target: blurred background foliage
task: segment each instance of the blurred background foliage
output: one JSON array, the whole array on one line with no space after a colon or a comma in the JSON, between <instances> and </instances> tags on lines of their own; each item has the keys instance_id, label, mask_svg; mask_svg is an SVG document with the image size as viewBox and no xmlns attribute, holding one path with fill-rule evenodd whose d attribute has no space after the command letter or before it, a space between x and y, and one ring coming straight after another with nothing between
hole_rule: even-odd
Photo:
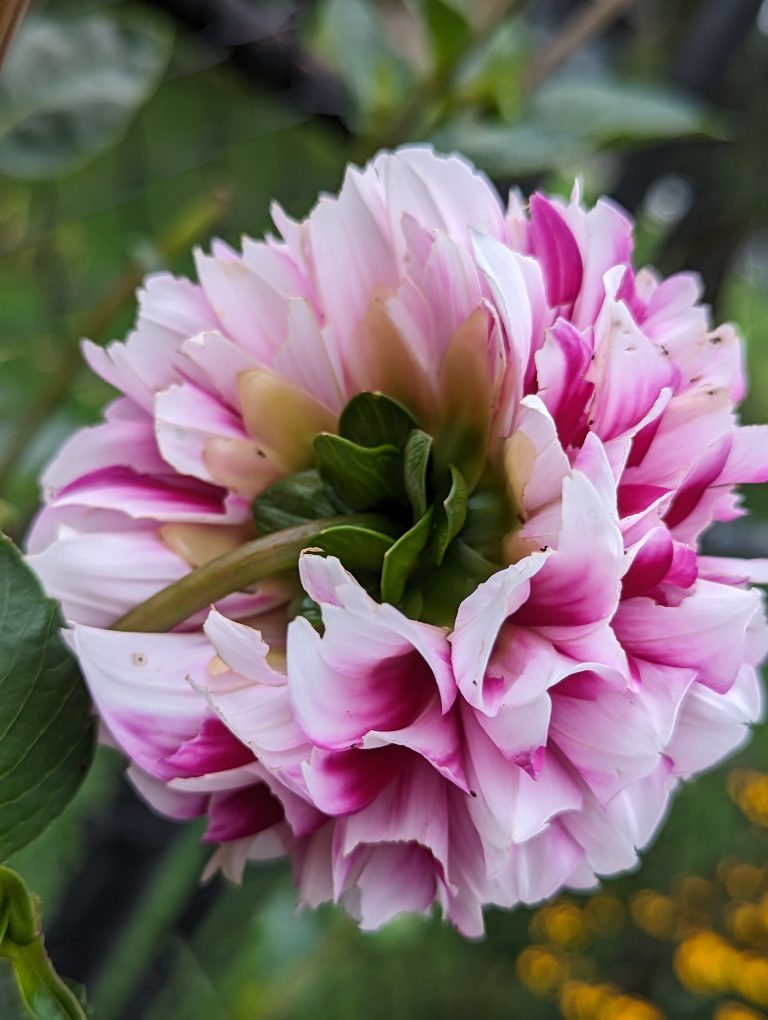
<instances>
[{"instance_id":1,"label":"blurred background foliage","mask_svg":"<svg viewBox=\"0 0 768 1020\"><path fill-rule=\"evenodd\" d=\"M608 192L633 212L638 224L638 263L699 270L716 317L737 320L747 337L752 383L744 419L768 419L768 190L765 184L768 99L768 4L753 0L238 0L51 0L32 4L0 77L0 526L21 539L36 508L39 470L66 434L98 417L109 389L82 369L77 340L85 334L102 343L130 329L135 288L144 273L162 267L191 271L190 247L217 235L232 241L269 230L269 203L275 197L295 216L305 215L318 191L337 189L346 161L365 159L382 146L425 140L472 157L504 191L511 185L567 193L580 175L587 200ZM118 757L104 750L77 798L41 838L12 862L42 898L49 950L60 972L87 987L92 1016L106 1020L206 1020L511 1017L527 1020L757 1020L768 1017L768 731L763 727L737 761L684 788L661 836L637 873L611 881L589 896L566 896L536 910L488 913L488 939L470 944L434 920L400 919L375 936L362 934L335 909L297 914L287 867L251 868L241 889L197 880L206 855L194 826L180 829L149 814L124 783ZM753 556L768 551L768 498L751 493L752 522L714 531L710 549ZM21 1016L7 972L0 967L0 1017Z\"/></svg>"}]
</instances>

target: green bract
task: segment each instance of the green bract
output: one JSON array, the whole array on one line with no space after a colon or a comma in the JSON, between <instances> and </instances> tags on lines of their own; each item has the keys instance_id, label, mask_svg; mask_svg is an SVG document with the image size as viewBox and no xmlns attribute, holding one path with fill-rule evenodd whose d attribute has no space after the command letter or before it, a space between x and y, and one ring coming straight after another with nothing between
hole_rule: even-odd
<instances>
[{"instance_id":1,"label":"green bract","mask_svg":"<svg viewBox=\"0 0 768 1020\"><path fill-rule=\"evenodd\" d=\"M284 478L267 488L253 503L254 520L262 535L327 516L350 516L364 511L375 514L375 524L341 520L318 532L310 545L338 558L376 599L398 606L411 617L443 625L452 624L459 603L482 581L502 567L501 541L512 525L508 498L498 484L491 484L473 464L474 486L454 462L443 466L454 439L451 431L444 441L425 432L405 407L381 393L362 392L349 401L339 419L338 434L322 433L314 437L315 467ZM319 625L318 609L309 599L296 600L292 611Z\"/></svg>"}]
</instances>

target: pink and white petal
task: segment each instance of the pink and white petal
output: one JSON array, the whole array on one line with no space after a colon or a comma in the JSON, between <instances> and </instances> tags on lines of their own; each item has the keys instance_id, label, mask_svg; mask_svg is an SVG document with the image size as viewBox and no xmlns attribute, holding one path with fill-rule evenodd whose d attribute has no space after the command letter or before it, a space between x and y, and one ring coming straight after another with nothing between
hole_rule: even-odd
<instances>
[{"instance_id":1,"label":"pink and white petal","mask_svg":"<svg viewBox=\"0 0 768 1020\"><path fill-rule=\"evenodd\" d=\"M465 731L467 751L467 774L472 793L468 809L485 845L489 868L496 872L502 867L512 844L523 842L542 830L552 818L564 811L578 809L582 802L582 795L576 782L553 754L545 753L541 756L539 771L535 778L503 757L481 726L472 708L465 706L462 715Z\"/></svg>"},{"instance_id":2,"label":"pink and white petal","mask_svg":"<svg viewBox=\"0 0 768 1020\"><path fill-rule=\"evenodd\" d=\"M741 747L750 737L751 727L763 718L763 690L757 671L751 666L743 665L730 691L721 694L699 683L692 686L682 706L674 732L665 749L665 753L673 763L675 773L685 777L712 767Z\"/></svg>"},{"instance_id":3,"label":"pink and white petal","mask_svg":"<svg viewBox=\"0 0 768 1020\"><path fill-rule=\"evenodd\" d=\"M584 851L568 833L559 821L555 820L544 830L522 843L512 847L506 863L494 880L493 902L500 906L510 908L522 903L531 905L548 898L569 882L571 875L584 858Z\"/></svg>"},{"instance_id":4,"label":"pink and white petal","mask_svg":"<svg viewBox=\"0 0 768 1020\"><path fill-rule=\"evenodd\" d=\"M553 552L531 583L530 597L516 618L520 623L536 627L553 640L568 639L570 629L587 629L612 617L618 603L620 591L620 579L624 571L624 549L612 492L602 492L584 472L576 469L563 482L562 521L557 550ZM603 455L606 475L610 473Z\"/></svg>"},{"instance_id":5,"label":"pink and white petal","mask_svg":"<svg viewBox=\"0 0 768 1020\"><path fill-rule=\"evenodd\" d=\"M165 760L167 764L173 770L176 777L202 776L214 772L227 771L254 761L253 753L216 717L212 715L205 718L199 731L195 736L185 742Z\"/></svg>"},{"instance_id":6,"label":"pink and white petal","mask_svg":"<svg viewBox=\"0 0 768 1020\"><path fill-rule=\"evenodd\" d=\"M207 482L215 482L204 457L206 445L212 438L231 438L244 439L246 435L241 420L215 397L191 383L173 385L155 396L155 428L158 448L165 462L183 475L189 475Z\"/></svg>"},{"instance_id":7,"label":"pink and white petal","mask_svg":"<svg viewBox=\"0 0 768 1020\"><path fill-rule=\"evenodd\" d=\"M448 865L449 841L448 786L439 774L416 756L406 754L401 756L401 764L391 781L361 810L349 814L338 822L336 848L345 857L361 846L385 843L415 843L428 849L434 858L445 869ZM361 755L377 752L357 752Z\"/></svg>"},{"instance_id":8,"label":"pink and white petal","mask_svg":"<svg viewBox=\"0 0 768 1020\"><path fill-rule=\"evenodd\" d=\"M347 627L348 648L345 660L339 664L326 656L325 648L328 632L322 640L306 619L296 618L288 627L288 686L297 721L312 743L330 750L347 748L360 742L364 735L373 730L400 730L419 717L434 693L434 676L417 651L378 659L368 633Z\"/></svg>"},{"instance_id":9,"label":"pink and white petal","mask_svg":"<svg viewBox=\"0 0 768 1020\"><path fill-rule=\"evenodd\" d=\"M407 765L411 756L406 749L388 746L365 750L357 748L338 751L327 751L317 748L313 749L308 761L303 763L302 770L307 789L316 807L327 815L352 815L370 805Z\"/></svg>"},{"instance_id":10,"label":"pink and white petal","mask_svg":"<svg viewBox=\"0 0 768 1020\"><path fill-rule=\"evenodd\" d=\"M553 698L550 732L552 740L575 772L579 774L601 803L607 803L626 786L649 774L659 763L664 743L658 730L657 720L637 691L604 689L595 698L573 697L559 694Z\"/></svg>"},{"instance_id":11,"label":"pink and white petal","mask_svg":"<svg viewBox=\"0 0 768 1020\"><path fill-rule=\"evenodd\" d=\"M440 156L427 146L407 146L399 149L396 154L383 153L373 164L385 187L385 206L389 212L393 236L397 233L404 216L409 215L425 229L442 231L460 243L467 243L468 224L501 240L506 240L507 232L504 213L495 188L486 177L458 155Z\"/></svg>"},{"instance_id":12,"label":"pink and white petal","mask_svg":"<svg viewBox=\"0 0 768 1020\"><path fill-rule=\"evenodd\" d=\"M172 779L174 771L165 760L185 742L198 734L208 710L205 700L189 685L188 676L198 681L204 676L211 657L211 646L203 634L138 634L109 631L78 625L65 634L77 657L99 714L122 749L140 767L158 779Z\"/></svg>"},{"instance_id":13,"label":"pink and white petal","mask_svg":"<svg viewBox=\"0 0 768 1020\"><path fill-rule=\"evenodd\" d=\"M698 558L694 549L675 541L665 527L656 527L647 532L645 536L627 551L627 570L622 581L622 599L652 594L663 582L689 589L699 574Z\"/></svg>"},{"instance_id":14,"label":"pink and white petal","mask_svg":"<svg viewBox=\"0 0 768 1020\"><path fill-rule=\"evenodd\" d=\"M85 475L115 466L129 466L142 474L167 473L167 466L158 449L151 418L143 414L140 418L130 419L114 418L103 424L79 430L67 441L43 474L41 481L49 498L68 484ZM115 401L112 408L123 401Z\"/></svg>"},{"instance_id":15,"label":"pink and white petal","mask_svg":"<svg viewBox=\"0 0 768 1020\"><path fill-rule=\"evenodd\" d=\"M176 278L165 272L148 277L138 294L139 312L136 328L124 343L112 343L105 350L87 341L82 345L85 359L97 374L122 391L146 411L151 413L154 393L187 376L197 377L195 369L181 353L181 344L188 338L217 325L215 316L199 286L184 278Z\"/></svg>"},{"instance_id":16,"label":"pink and white petal","mask_svg":"<svg viewBox=\"0 0 768 1020\"><path fill-rule=\"evenodd\" d=\"M415 752L425 759L447 780L466 792L467 786L462 762L461 743L456 712L443 713L439 699L435 696L421 715L413 722L402 729L393 731L371 731L362 741L363 747L376 747L382 744L402 746Z\"/></svg>"},{"instance_id":17,"label":"pink and white petal","mask_svg":"<svg viewBox=\"0 0 768 1020\"><path fill-rule=\"evenodd\" d=\"M168 549L155 530L132 530L121 532L82 533L61 528L57 540L41 551L28 557L26 561L41 580L48 594L60 601L66 620L95 627L108 627L129 610L187 573L187 565Z\"/></svg>"},{"instance_id":18,"label":"pink and white petal","mask_svg":"<svg viewBox=\"0 0 768 1020\"><path fill-rule=\"evenodd\" d=\"M514 394L519 400L533 350L534 334L534 317L541 317L541 310L532 306L532 291L529 285L529 276L536 274L541 278L541 270L537 263L512 251L491 237L477 232L471 232L472 244L477 264L487 283L502 324L512 356L513 371L516 375L517 388Z\"/></svg>"},{"instance_id":19,"label":"pink and white petal","mask_svg":"<svg viewBox=\"0 0 768 1020\"><path fill-rule=\"evenodd\" d=\"M721 693L731 686L745 657L747 630L756 614L760 613L760 597L757 591L748 591L699 578L690 594L677 606L659 605L646 597L629 599L622 603L613 622L615 632L627 651L640 658L666 665L697 668L699 681Z\"/></svg>"},{"instance_id":20,"label":"pink and white petal","mask_svg":"<svg viewBox=\"0 0 768 1020\"><path fill-rule=\"evenodd\" d=\"M273 768L281 768L299 762L305 756L307 749L306 740L294 717L287 687L267 686L233 673L228 672L209 675L195 686L206 698L211 708L228 728L261 760Z\"/></svg>"},{"instance_id":21,"label":"pink and white petal","mask_svg":"<svg viewBox=\"0 0 768 1020\"><path fill-rule=\"evenodd\" d=\"M759 483L768 481L768 425L751 425L738 427L732 434L730 452L717 484L726 485L748 483Z\"/></svg>"},{"instance_id":22,"label":"pink and white petal","mask_svg":"<svg viewBox=\"0 0 768 1020\"><path fill-rule=\"evenodd\" d=\"M239 409L240 403L237 379L239 375L258 366L257 360L243 348L217 331L208 331L191 337L182 344L181 350L190 363L194 365L208 383L208 388L218 395L230 408Z\"/></svg>"},{"instance_id":23,"label":"pink and white petal","mask_svg":"<svg viewBox=\"0 0 768 1020\"><path fill-rule=\"evenodd\" d=\"M531 580L545 565L548 554L534 553L524 559L493 575L462 602L459 607L453 632L449 637L454 675L459 689L470 704L483 711L487 711L485 683L486 669L503 623L525 603L531 591Z\"/></svg>"},{"instance_id":24,"label":"pink and white petal","mask_svg":"<svg viewBox=\"0 0 768 1020\"><path fill-rule=\"evenodd\" d=\"M600 199L592 210L585 212L575 199L562 212L580 247L583 264L583 274L581 290L571 315L571 320L577 328L585 328L594 322L603 303L606 291L604 279L606 272L613 267L629 265L632 251L632 221L621 209L609 200Z\"/></svg>"},{"instance_id":25,"label":"pink and white petal","mask_svg":"<svg viewBox=\"0 0 768 1020\"><path fill-rule=\"evenodd\" d=\"M534 356L539 387L538 394L554 419L561 442L564 446L574 442L580 429L585 425L587 411L595 385L586 378L593 352L593 340L590 331L580 332L566 319L558 319L545 335L544 343Z\"/></svg>"},{"instance_id":26,"label":"pink and white petal","mask_svg":"<svg viewBox=\"0 0 768 1020\"><path fill-rule=\"evenodd\" d=\"M226 333L261 364L269 366L276 351L285 338L287 326L286 300L264 280L251 270L238 257L225 259L204 254L198 249L195 253L197 273L207 297Z\"/></svg>"},{"instance_id":27,"label":"pink and white petal","mask_svg":"<svg viewBox=\"0 0 768 1020\"><path fill-rule=\"evenodd\" d=\"M139 474L131 468L118 466L94 471L67 485L57 493L53 506L77 506L97 510L118 510L135 519L141 520L231 523L248 518L248 504L227 500L225 490L194 479L177 476L160 477Z\"/></svg>"},{"instance_id":28,"label":"pink and white petal","mask_svg":"<svg viewBox=\"0 0 768 1020\"><path fill-rule=\"evenodd\" d=\"M322 329L313 308L308 301L300 298L290 298L287 303L287 337L275 355L273 367L279 374L310 394L337 415L341 411L344 400L344 373L333 345L329 343L329 333Z\"/></svg>"},{"instance_id":29,"label":"pink and white petal","mask_svg":"<svg viewBox=\"0 0 768 1020\"><path fill-rule=\"evenodd\" d=\"M675 389L676 371L669 358L641 332L625 305L620 302L607 300L596 325L595 358L589 377L595 386L594 399L590 414L591 428L606 442L639 427L655 404L664 389Z\"/></svg>"},{"instance_id":30,"label":"pink and white petal","mask_svg":"<svg viewBox=\"0 0 768 1020\"><path fill-rule=\"evenodd\" d=\"M206 634L222 661L235 673L241 674L245 679L269 686L283 687L287 684L286 676L271 667L266 659L270 648L263 639L260 631L251 626L235 622L214 609L208 615L204 628Z\"/></svg>"},{"instance_id":31,"label":"pink and white petal","mask_svg":"<svg viewBox=\"0 0 768 1020\"><path fill-rule=\"evenodd\" d=\"M699 576L715 582L736 585L745 585L749 583L764 585L768 584L768 558L749 559L715 556L697 556Z\"/></svg>"},{"instance_id":32,"label":"pink and white petal","mask_svg":"<svg viewBox=\"0 0 768 1020\"><path fill-rule=\"evenodd\" d=\"M383 221L383 205L380 211L371 195L371 185L355 167L349 167L337 199L322 196L305 223L307 247L314 272L316 290L325 318L333 323L341 352L346 351L356 328L363 320L376 287L394 287L397 283L397 265L389 232Z\"/></svg>"},{"instance_id":33,"label":"pink and white petal","mask_svg":"<svg viewBox=\"0 0 768 1020\"><path fill-rule=\"evenodd\" d=\"M572 306L580 292L583 274L583 266L580 250L572 233L556 204L538 192L530 198L530 211L531 223L529 237L533 252L543 268L548 304L553 307Z\"/></svg>"},{"instance_id":34,"label":"pink and white petal","mask_svg":"<svg viewBox=\"0 0 768 1020\"><path fill-rule=\"evenodd\" d=\"M668 808L671 794L677 781L670 773L668 763L662 762L652 773L632 784L603 806L596 798L587 798L582 811L563 816L563 825L569 833L584 849L589 866L598 874L609 875L632 869L638 864L637 853L645 848L658 830Z\"/></svg>"},{"instance_id":35,"label":"pink and white petal","mask_svg":"<svg viewBox=\"0 0 768 1020\"><path fill-rule=\"evenodd\" d=\"M218 793L211 796L208 811L208 826L202 838L203 842L213 843L239 839L255 835L271 828L283 820L284 812L281 804L264 783L258 783L241 789Z\"/></svg>"},{"instance_id":36,"label":"pink and white petal","mask_svg":"<svg viewBox=\"0 0 768 1020\"><path fill-rule=\"evenodd\" d=\"M127 777L140 795L153 809L162 815L180 821L190 821L206 813L209 799L208 794L175 790L162 781L142 769L135 763L131 763L126 770Z\"/></svg>"},{"instance_id":37,"label":"pink and white petal","mask_svg":"<svg viewBox=\"0 0 768 1020\"><path fill-rule=\"evenodd\" d=\"M570 471L570 465L559 440L555 423L541 399L532 395L524 398L520 403L514 433L504 443L504 455L506 479L516 503L526 514L533 513L561 497L563 480Z\"/></svg>"},{"instance_id":38,"label":"pink and white petal","mask_svg":"<svg viewBox=\"0 0 768 1020\"><path fill-rule=\"evenodd\" d=\"M406 656L413 660L413 653L428 667L439 692L444 713L448 711L455 700L456 689L450 662L450 651L444 631L438 627L412 620L391 605L376 603L343 567L337 558L319 556L306 552L300 557L299 570L302 583L309 596L321 605L326 632L324 642L327 658L345 671L365 670L386 660ZM357 640L349 642L350 628L354 628ZM412 665L420 669L415 659Z\"/></svg>"},{"instance_id":39,"label":"pink and white petal","mask_svg":"<svg viewBox=\"0 0 768 1020\"><path fill-rule=\"evenodd\" d=\"M437 889L437 880L434 862L427 851L416 845L398 843L373 846L364 851L354 871L354 887L341 896L342 904L358 921L363 931L375 931L402 913L426 913L434 900Z\"/></svg>"}]
</instances>

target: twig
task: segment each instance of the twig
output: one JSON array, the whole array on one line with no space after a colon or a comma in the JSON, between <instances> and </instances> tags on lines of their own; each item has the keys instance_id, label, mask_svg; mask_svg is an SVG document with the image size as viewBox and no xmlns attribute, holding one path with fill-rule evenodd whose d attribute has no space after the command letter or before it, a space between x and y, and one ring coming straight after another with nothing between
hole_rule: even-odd
<instances>
[{"instance_id":1,"label":"twig","mask_svg":"<svg viewBox=\"0 0 768 1020\"><path fill-rule=\"evenodd\" d=\"M82 364L79 343L68 342L64 348L55 373L22 417L0 460L0 492L4 491L8 482L29 445L65 398ZM186 250L199 238L206 235L221 217L228 203L228 194L218 192L185 211L158 246L164 261L169 261L176 255ZM127 269L104 299L83 320L78 335L101 339L121 309L132 297L145 274L140 268L132 266Z\"/></svg>"},{"instance_id":2,"label":"twig","mask_svg":"<svg viewBox=\"0 0 768 1020\"><path fill-rule=\"evenodd\" d=\"M325 529L340 524L353 524L375 528L383 526L381 517L373 514L358 514L317 519L257 538L194 569L129 611L112 624L111 629L126 632L166 632L228 595L245 589L262 579L293 568L302 550L310 546Z\"/></svg>"},{"instance_id":3,"label":"twig","mask_svg":"<svg viewBox=\"0 0 768 1020\"><path fill-rule=\"evenodd\" d=\"M380 149L393 148L404 142L414 140L417 134L427 135L439 125L452 110L451 87L460 66L470 53L480 48L491 36L503 19L509 16L521 0L501 0L477 28L465 49L450 66L436 68L417 85L408 99L374 135L361 137L350 155L354 162L363 163ZM431 104L437 106L427 124L423 122Z\"/></svg>"},{"instance_id":4,"label":"twig","mask_svg":"<svg viewBox=\"0 0 768 1020\"><path fill-rule=\"evenodd\" d=\"M28 6L29 0L0 0L0 67L1 69L13 38Z\"/></svg>"},{"instance_id":5,"label":"twig","mask_svg":"<svg viewBox=\"0 0 768 1020\"><path fill-rule=\"evenodd\" d=\"M589 40L619 17L631 4L633 0L592 0L592 2L579 8L566 22L559 33L551 40L533 60L523 80L523 90L530 93L545 79L558 69Z\"/></svg>"}]
</instances>

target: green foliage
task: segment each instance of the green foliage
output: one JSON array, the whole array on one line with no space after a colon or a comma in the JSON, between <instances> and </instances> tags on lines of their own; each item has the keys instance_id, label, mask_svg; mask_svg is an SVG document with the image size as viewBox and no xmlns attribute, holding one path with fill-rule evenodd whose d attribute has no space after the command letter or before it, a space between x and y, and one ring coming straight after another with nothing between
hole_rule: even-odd
<instances>
[{"instance_id":1,"label":"green foliage","mask_svg":"<svg viewBox=\"0 0 768 1020\"><path fill-rule=\"evenodd\" d=\"M36 179L51 178L79 167L118 139L141 104L155 88L169 58L171 38L167 27L147 17L122 26L102 14L63 19L45 15L30 17L23 23L0 81L0 171L10 175Z\"/></svg>"},{"instance_id":2,"label":"green foliage","mask_svg":"<svg viewBox=\"0 0 768 1020\"><path fill-rule=\"evenodd\" d=\"M29 1016L37 1020L85 1020L85 1013L74 995L57 975L46 954L36 905L23 880L14 870L0 866L0 955L11 962L19 996Z\"/></svg>"},{"instance_id":3,"label":"green foliage","mask_svg":"<svg viewBox=\"0 0 768 1020\"><path fill-rule=\"evenodd\" d=\"M89 700L76 663L64 645L58 632L62 622L57 604L45 597L38 583L12 544L0 537L0 759L0 856L2 860L34 839L67 804L83 780L93 755L94 727Z\"/></svg>"},{"instance_id":4,"label":"green foliage","mask_svg":"<svg viewBox=\"0 0 768 1020\"><path fill-rule=\"evenodd\" d=\"M339 435L364 447L375 447L388 444L400 449L404 447L413 429L417 428L417 423L409 411L393 399L383 394L372 392L363 392L353 397L344 408L339 420Z\"/></svg>"},{"instance_id":5,"label":"green foliage","mask_svg":"<svg viewBox=\"0 0 768 1020\"><path fill-rule=\"evenodd\" d=\"M328 489L317 470L312 469L283 478L271 485L254 500L252 509L255 523L260 533L264 535L283 530L305 522L319 518L333 516L339 512L339 504L332 499Z\"/></svg>"},{"instance_id":6,"label":"green foliage","mask_svg":"<svg viewBox=\"0 0 768 1020\"><path fill-rule=\"evenodd\" d=\"M460 112L432 133L432 141L442 149L459 149L490 173L502 176L522 176L576 164L598 148L616 148L686 137L716 137L723 132L720 122L706 106L669 89L605 78L587 80L562 77L543 84L522 107L520 119L512 125L500 119L482 118L470 110Z\"/></svg>"},{"instance_id":7,"label":"green foliage","mask_svg":"<svg viewBox=\"0 0 768 1020\"><path fill-rule=\"evenodd\" d=\"M712 112L702 103L671 88L647 83L626 81L604 76L592 78L562 76L542 84L533 95L530 104L530 118L532 123L556 135L571 134L597 145L619 145L697 136L719 136L722 132L722 127Z\"/></svg>"},{"instance_id":8,"label":"green foliage","mask_svg":"<svg viewBox=\"0 0 768 1020\"><path fill-rule=\"evenodd\" d=\"M401 474L402 455L395 446L386 444L375 447L362 446L340 436L323 433L315 437L314 450L320 476L342 503L357 511L372 509L384 501L400 499L402 489Z\"/></svg>"},{"instance_id":9,"label":"green foliage","mask_svg":"<svg viewBox=\"0 0 768 1020\"><path fill-rule=\"evenodd\" d=\"M321 7L314 42L316 49L344 80L354 101L357 115L361 127L383 111L391 110L402 101L412 83L412 76L407 64L388 44L375 7L364 0L327 0Z\"/></svg>"},{"instance_id":10,"label":"green foliage","mask_svg":"<svg viewBox=\"0 0 768 1020\"><path fill-rule=\"evenodd\" d=\"M429 31L429 42L432 53L433 68L439 72L452 69L464 53L472 40L473 34L472 28L464 14L446 0L423 0L424 17Z\"/></svg>"},{"instance_id":11,"label":"green foliage","mask_svg":"<svg viewBox=\"0 0 768 1020\"><path fill-rule=\"evenodd\" d=\"M432 437L421 430L415 429L411 434L405 446L403 455L404 461L404 486L413 510L414 520L418 520L426 514L428 501L427 494L427 474L431 455Z\"/></svg>"},{"instance_id":12,"label":"green foliage","mask_svg":"<svg viewBox=\"0 0 768 1020\"><path fill-rule=\"evenodd\" d=\"M430 542L430 553L435 564L441 564L447 549L451 542L461 531L465 523L467 512L467 486L463 476L454 465L450 465L450 486L447 496L441 501L436 502L435 520Z\"/></svg>"},{"instance_id":13,"label":"green foliage","mask_svg":"<svg viewBox=\"0 0 768 1020\"><path fill-rule=\"evenodd\" d=\"M432 522L433 512L431 507L424 516L406 532L397 541L387 552L384 557L381 579L381 595L382 601L397 605L404 595L407 582L419 563L420 559L429 539Z\"/></svg>"},{"instance_id":14,"label":"green foliage","mask_svg":"<svg viewBox=\"0 0 768 1020\"><path fill-rule=\"evenodd\" d=\"M386 552L393 546L395 540L392 536L367 528L351 525L339 525L321 531L313 542L313 546L321 548L329 555L338 557L349 570L377 573L381 571Z\"/></svg>"}]
</instances>

